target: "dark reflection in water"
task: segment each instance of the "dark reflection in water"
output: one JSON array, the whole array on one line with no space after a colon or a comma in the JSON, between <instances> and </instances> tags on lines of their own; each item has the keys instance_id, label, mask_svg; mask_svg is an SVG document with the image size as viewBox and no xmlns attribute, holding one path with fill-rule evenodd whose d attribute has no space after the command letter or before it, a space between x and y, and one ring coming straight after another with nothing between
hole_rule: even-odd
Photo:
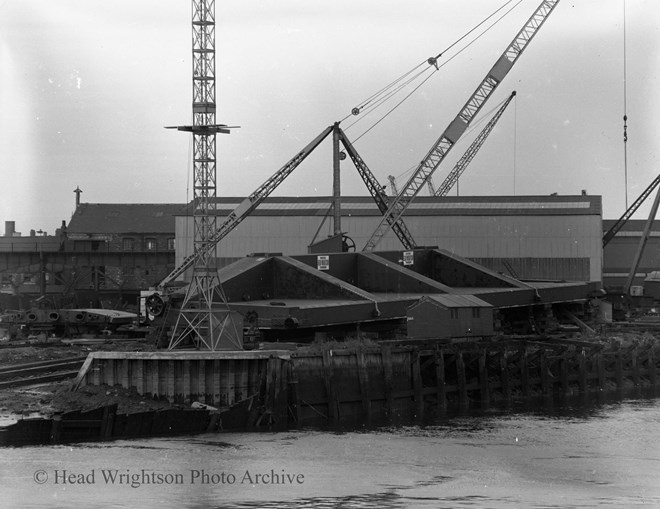
<instances>
[{"instance_id":1,"label":"dark reflection in water","mask_svg":"<svg viewBox=\"0 0 660 509\"><path fill-rule=\"evenodd\" d=\"M471 410L448 416L430 416L422 422L381 423L371 428L305 429L274 433L226 433L164 439L137 440L67 446L7 448L0 457L0 477L3 488L1 507L94 507L285 508L425 508L484 507L499 508L628 507L639 506L660 507L660 446L656 436L660 419L660 400L651 393L638 391L621 400L611 396L581 397L552 402L552 407L529 404L483 411ZM104 483L101 473L104 468L130 474L143 472L180 477L181 482L131 485ZM95 484L54 483L55 474L64 470L74 474L95 474ZM257 475L303 475L303 482L253 482ZM192 471L220 478L220 474L234 476L234 482L193 482ZM40 484L34 480L37 470L47 473L48 479Z\"/></svg>"}]
</instances>

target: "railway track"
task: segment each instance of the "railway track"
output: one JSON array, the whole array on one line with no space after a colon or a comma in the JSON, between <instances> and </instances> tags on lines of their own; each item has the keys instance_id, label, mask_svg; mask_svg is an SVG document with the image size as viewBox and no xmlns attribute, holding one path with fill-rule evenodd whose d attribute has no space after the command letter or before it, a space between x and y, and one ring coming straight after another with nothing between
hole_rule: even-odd
<instances>
[{"instance_id":1,"label":"railway track","mask_svg":"<svg viewBox=\"0 0 660 509\"><path fill-rule=\"evenodd\" d=\"M44 361L0 367L0 389L44 383L66 379L75 377L87 357L75 357L73 358L66 358L48 361Z\"/></svg>"}]
</instances>

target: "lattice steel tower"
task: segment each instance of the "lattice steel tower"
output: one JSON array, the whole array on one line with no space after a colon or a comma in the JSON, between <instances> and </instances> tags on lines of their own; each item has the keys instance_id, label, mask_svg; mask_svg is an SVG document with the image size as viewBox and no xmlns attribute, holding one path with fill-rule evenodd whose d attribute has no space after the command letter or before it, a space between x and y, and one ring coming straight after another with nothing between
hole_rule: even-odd
<instances>
[{"instance_id":1,"label":"lattice steel tower","mask_svg":"<svg viewBox=\"0 0 660 509\"><path fill-rule=\"evenodd\" d=\"M243 347L238 330L242 331L242 323L237 327L233 324L217 272L217 244L213 240L216 229L215 201L217 188L216 159L216 133L229 133L227 126L216 124L215 76L215 0L192 0L193 126L177 126L178 130L191 132L193 137L193 213L195 262L193 268L192 280L188 288L176 321L169 347L174 348L185 342L191 342L202 348L212 350Z\"/></svg>"}]
</instances>

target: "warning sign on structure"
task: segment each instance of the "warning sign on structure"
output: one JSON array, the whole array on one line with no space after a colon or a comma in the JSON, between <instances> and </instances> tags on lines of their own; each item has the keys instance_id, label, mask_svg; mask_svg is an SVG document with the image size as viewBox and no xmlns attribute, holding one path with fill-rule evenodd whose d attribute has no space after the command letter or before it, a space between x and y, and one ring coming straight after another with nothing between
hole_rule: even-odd
<instances>
[{"instance_id":1,"label":"warning sign on structure","mask_svg":"<svg viewBox=\"0 0 660 509\"><path fill-rule=\"evenodd\" d=\"M329 270L329 255L318 255L317 258L317 269L320 270Z\"/></svg>"}]
</instances>

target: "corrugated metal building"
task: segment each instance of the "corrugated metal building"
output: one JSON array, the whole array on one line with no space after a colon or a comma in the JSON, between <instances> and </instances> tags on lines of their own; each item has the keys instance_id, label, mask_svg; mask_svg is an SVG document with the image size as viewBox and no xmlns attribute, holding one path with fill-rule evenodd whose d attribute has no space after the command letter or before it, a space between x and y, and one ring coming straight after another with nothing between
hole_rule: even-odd
<instances>
[{"instance_id":1,"label":"corrugated metal building","mask_svg":"<svg viewBox=\"0 0 660 509\"><path fill-rule=\"evenodd\" d=\"M418 245L439 247L475 261L491 269L530 279L563 279L581 281L600 281L602 270L602 211L601 196L575 196L418 197L406 211L405 220ZM332 234L331 197L270 197L220 243L218 253L222 265L252 253L282 253L286 255L306 253L309 245ZM342 197L342 229L354 242L360 251L378 225L380 214L371 197ZM176 265L192 252L193 225L191 216L176 216ZM244 198L217 198L216 210L219 217L227 216ZM377 250L397 250L403 247L390 231L378 246Z\"/></svg>"},{"instance_id":2,"label":"corrugated metal building","mask_svg":"<svg viewBox=\"0 0 660 509\"><path fill-rule=\"evenodd\" d=\"M647 221L642 219L639 220L629 220L611 240L603 250L604 263L603 268L603 283L605 287L616 288L623 287L632 266L635 254L637 250ZM632 284L641 286L649 273L660 270L660 219L653 222L645 249ZM607 232L616 222L616 220L603 220L603 233Z\"/></svg>"}]
</instances>

